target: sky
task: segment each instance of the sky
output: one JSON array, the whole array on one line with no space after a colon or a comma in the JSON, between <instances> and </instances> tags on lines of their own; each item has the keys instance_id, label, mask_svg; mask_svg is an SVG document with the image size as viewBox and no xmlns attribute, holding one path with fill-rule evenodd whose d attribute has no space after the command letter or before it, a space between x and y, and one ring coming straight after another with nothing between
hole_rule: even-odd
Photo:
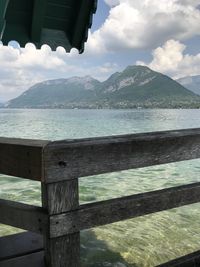
<instances>
[{"instance_id":1,"label":"sky","mask_svg":"<svg viewBox=\"0 0 200 267\"><path fill-rule=\"evenodd\" d=\"M56 52L52 52L48 46L44 45L40 50L36 50L32 44L27 44L25 48L14 45L7 47L0 44L0 102L9 100L16 97L36 83L46 80L89 75L101 81L106 79L112 74L117 71L121 71L129 65L145 65L156 71L161 72L175 79L191 75L200 75L200 0L99 0L98 4L98 8L93 20L93 25L89 32L88 42L85 46L85 52L80 55L76 49L72 49L68 55L63 48L58 48Z\"/></svg>"}]
</instances>

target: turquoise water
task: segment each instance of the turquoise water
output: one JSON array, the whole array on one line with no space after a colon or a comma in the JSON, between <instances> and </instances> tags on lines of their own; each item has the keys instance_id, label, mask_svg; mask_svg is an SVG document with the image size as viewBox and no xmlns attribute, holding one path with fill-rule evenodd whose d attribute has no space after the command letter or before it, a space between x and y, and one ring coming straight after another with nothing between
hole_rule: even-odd
<instances>
[{"instance_id":1,"label":"turquoise water","mask_svg":"<svg viewBox=\"0 0 200 267\"><path fill-rule=\"evenodd\" d=\"M131 266L138 267L150 267L196 250L200 248L200 208L199 204L188 206L138 218L82 232L81 237L81 244L82 266L87 267L127 267ZM0 109L0 136L56 140L70 138L78 138L143 132L200 127L200 110L18 110ZM199 175L200 167L200 159L184 162L157 166L90 177L80 179L80 197L81 203L91 202L101 200L164 188L200 181ZM10 199L41 206L40 197L40 183L0 175L0 198ZM0 235L10 234L19 230L0 225Z\"/></svg>"}]
</instances>

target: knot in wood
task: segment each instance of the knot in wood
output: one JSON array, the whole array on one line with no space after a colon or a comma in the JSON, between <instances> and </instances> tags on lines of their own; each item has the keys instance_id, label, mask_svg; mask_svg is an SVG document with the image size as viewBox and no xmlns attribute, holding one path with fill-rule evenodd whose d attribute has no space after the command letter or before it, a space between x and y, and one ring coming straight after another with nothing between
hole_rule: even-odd
<instances>
[{"instance_id":1,"label":"knot in wood","mask_svg":"<svg viewBox=\"0 0 200 267\"><path fill-rule=\"evenodd\" d=\"M59 161L58 165L61 167L66 167L67 165L68 164L64 161Z\"/></svg>"}]
</instances>

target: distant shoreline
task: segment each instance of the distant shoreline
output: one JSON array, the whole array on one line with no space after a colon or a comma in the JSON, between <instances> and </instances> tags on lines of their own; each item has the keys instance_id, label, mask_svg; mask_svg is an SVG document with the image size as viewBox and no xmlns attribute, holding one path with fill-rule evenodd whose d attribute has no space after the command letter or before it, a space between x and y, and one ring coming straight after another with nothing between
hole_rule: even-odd
<instances>
[{"instance_id":1,"label":"distant shoreline","mask_svg":"<svg viewBox=\"0 0 200 267\"><path fill-rule=\"evenodd\" d=\"M117 108L112 107L98 108L81 107L79 108L67 108L69 107L64 108L48 107L0 107L0 110L11 110L15 109L20 110L57 110L159 110L157 109L163 110L167 109L165 110L172 109L170 110L177 109L181 109L179 110L186 109L190 110L198 109L196 110L200 109L200 107L142 107L138 108L134 107L127 107L121 108L123 107Z\"/></svg>"}]
</instances>

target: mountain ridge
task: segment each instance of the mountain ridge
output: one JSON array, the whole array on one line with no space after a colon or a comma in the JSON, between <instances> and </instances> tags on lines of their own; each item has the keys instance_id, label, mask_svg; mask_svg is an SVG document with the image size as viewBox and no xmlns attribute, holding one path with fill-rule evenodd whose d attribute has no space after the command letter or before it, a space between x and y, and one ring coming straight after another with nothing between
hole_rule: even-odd
<instances>
[{"instance_id":1,"label":"mountain ridge","mask_svg":"<svg viewBox=\"0 0 200 267\"><path fill-rule=\"evenodd\" d=\"M99 81L90 76L79 77L77 76L66 79L60 79L44 81L33 86L17 98L11 100L7 103L7 107L12 108L137 108L141 107L148 108L179 108L200 107L200 96L198 96L184 87L179 83L173 80L169 77L158 72L156 72L145 66L129 66L121 72L117 72L113 74L106 80L102 82Z\"/></svg>"}]
</instances>

